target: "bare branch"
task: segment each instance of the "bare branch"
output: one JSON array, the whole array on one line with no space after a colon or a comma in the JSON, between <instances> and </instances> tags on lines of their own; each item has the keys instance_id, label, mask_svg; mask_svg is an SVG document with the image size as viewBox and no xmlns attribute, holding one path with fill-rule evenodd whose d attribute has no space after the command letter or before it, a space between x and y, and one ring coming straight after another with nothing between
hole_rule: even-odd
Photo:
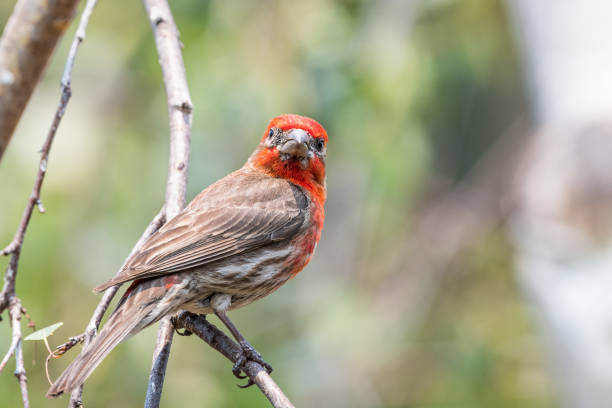
<instances>
[{"instance_id":1,"label":"bare branch","mask_svg":"<svg viewBox=\"0 0 612 408\"><path fill-rule=\"evenodd\" d=\"M192 114L192 105L187 83L178 31L168 4L166 0L143 0L154 35L167 96L170 134L170 153L165 205L166 219L171 219L185 207L185 196L187 181L189 157ZM153 361L145 403L145 407L158 407L161 396L166 368L174 331L168 317L161 320Z\"/></svg>"},{"instance_id":2,"label":"bare branch","mask_svg":"<svg viewBox=\"0 0 612 408\"><path fill-rule=\"evenodd\" d=\"M153 354L153 360L144 406L147 407L158 407L161 399L161 394L165 377L165 374L170 353L174 331L173 326L169 319L165 318L161 320L156 343L156 347Z\"/></svg>"},{"instance_id":3,"label":"bare branch","mask_svg":"<svg viewBox=\"0 0 612 408\"><path fill-rule=\"evenodd\" d=\"M35 87L38 82L57 43L69 24L73 16L79 0L19 0L4 30L0 43L0 161L10 140L23 111Z\"/></svg>"},{"instance_id":4,"label":"bare branch","mask_svg":"<svg viewBox=\"0 0 612 408\"><path fill-rule=\"evenodd\" d=\"M59 346L57 346L53 353L50 353L55 357L57 357L61 356L78 344L82 344L85 340L85 334L81 334L81 335L69 338L69 341Z\"/></svg>"},{"instance_id":5,"label":"bare branch","mask_svg":"<svg viewBox=\"0 0 612 408\"><path fill-rule=\"evenodd\" d=\"M19 382L21 391L23 404L24 408L29 408L29 400L27 386L27 379L25 370L24 363L22 348L22 342L20 341L17 345L15 353L16 361L16 369L14 373Z\"/></svg>"},{"instance_id":6,"label":"bare branch","mask_svg":"<svg viewBox=\"0 0 612 408\"><path fill-rule=\"evenodd\" d=\"M9 312L11 320L11 324L13 327L11 344L8 350L3 359L0 363L0 374L7 364L11 356L12 356L21 340L21 327L20 329L21 308L19 300L17 297L13 297L13 302L19 305L18 313L13 313L15 307L10 307Z\"/></svg>"},{"instance_id":7,"label":"bare branch","mask_svg":"<svg viewBox=\"0 0 612 408\"><path fill-rule=\"evenodd\" d=\"M27 379L24 364L22 349L22 338L20 322L23 312L23 310L19 298L13 295L9 309L9 316L10 314L13 333L13 341L16 341L15 351L16 367L14 374L18 380L20 386L24 408L29 408L29 402L27 386Z\"/></svg>"},{"instance_id":8,"label":"bare branch","mask_svg":"<svg viewBox=\"0 0 612 408\"><path fill-rule=\"evenodd\" d=\"M185 206L185 194L186 190L190 147L192 112L192 104L187 84L186 75L181 52L182 45L179 39L179 33L166 0L143 0L145 5L155 38L167 96L170 134L170 151L167 186L166 191L166 216L169 220L179 213Z\"/></svg>"},{"instance_id":9,"label":"bare branch","mask_svg":"<svg viewBox=\"0 0 612 408\"><path fill-rule=\"evenodd\" d=\"M207 321L204 315L198 315L188 312L183 312L171 320L176 329L183 328L195 334L235 364L242 352L241 347L216 327ZM294 408L294 406L262 366L256 362L252 361L248 361L242 368L249 377L261 390L275 408Z\"/></svg>"}]
</instances>

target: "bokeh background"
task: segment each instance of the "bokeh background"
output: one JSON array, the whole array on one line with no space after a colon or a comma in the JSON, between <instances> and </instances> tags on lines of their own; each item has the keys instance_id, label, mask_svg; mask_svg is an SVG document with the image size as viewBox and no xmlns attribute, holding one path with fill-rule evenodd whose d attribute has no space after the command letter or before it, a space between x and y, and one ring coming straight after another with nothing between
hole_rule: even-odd
<instances>
[{"instance_id":1,"label":"bokeh background","mask_svg":"<svg viewBox=\"0 0 612 408\"><path fill-rule=\"evenodd\" d=\"M181 36L194 113L188 200L209 184L242 165L258 141L269 119L281 113L299 113L317 118L329 132L327 217L322 239L311 265L276 293L231 315L239 329L275 368L273 377L298 407L553 407L563 404L562 382L557 381L547 338L516 270L517 256L506 223L516 204L513 169L538 118L534 112L534 84L529 82L518 39L524 32L512 25L512 11L501 0L360 1L283 1L241 2L178 0L170 2ZM76 60L72 98L52 151L42 197L47 213L34 213L22 252L17 291L38 329L62 320L65 324L49 339L53 347L82 332L100 297L90 290L113 275L163 201L168 151L166 101L151 30L140 2L99 2ZM56 52L23 117L0 167L0 244L10 242L33 182L41 145L59 98L58 84L75 23ZM194 337L175 337L162 399L162 406L264 407L268 403L256 387L238 391L228 361ZM87 407L131 407L143 404L157 325L119 346L92 375L85 388L84 399ZM24 349L32 406L65 407L68 399L46 400L45 345L26 342ZM21 406L21 401L11 364L0 377L0 406ZM0 322L0 353L7 349L11 337L7 319ZM5 25L15 1L0 1L0 27ZM51 363L51 377L57 376L75 354Z\"/></svg>"}]
</instances>

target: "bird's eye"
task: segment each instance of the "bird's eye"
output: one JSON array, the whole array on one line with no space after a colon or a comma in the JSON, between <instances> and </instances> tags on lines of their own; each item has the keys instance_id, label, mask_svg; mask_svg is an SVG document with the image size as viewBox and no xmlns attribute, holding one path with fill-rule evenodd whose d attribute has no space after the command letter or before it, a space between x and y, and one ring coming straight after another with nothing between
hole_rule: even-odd
<instances>
[{"instance_id":1,"label":"bird's eye","mask_svg":"<svg viewBox=\"0 0 612 408\"><path fill-rule=\"evenodd\" d=\"M274 133L274 131L275 130L271 129L269 131L268 137L272 137Z\"/></svg>"},{"instance_id":2,"label":"bird's eye","mask_svg":"<svg viewBox=\"0 0 612 408\"><path fill-rule=\"evenodd\" d=\"M316 139L315 145L317 150L321 151L322 150L324 146L324 142L323 139L322 139L318 138L320 139Z\"/></svg>"}]
</instances>

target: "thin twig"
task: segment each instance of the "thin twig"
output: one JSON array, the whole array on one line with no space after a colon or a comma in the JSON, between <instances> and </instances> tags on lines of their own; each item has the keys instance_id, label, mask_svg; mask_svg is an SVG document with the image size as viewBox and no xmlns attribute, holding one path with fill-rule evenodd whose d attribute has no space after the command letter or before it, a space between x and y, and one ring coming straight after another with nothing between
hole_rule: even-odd
<instances>
[{"instance_id":1,"label":"thin twig","mask_svg":"<svg viewBox=\"0 0 612 408\"><path fill-rule=\"evenodd\" d=\"M56 347L56 348L52 353L54 356L59 357L61 356L78 344L82 344L85 340L85 333L82 334L74 337L70 337L68 342L65 343Z\"/></svg>"},{"instance_id":2,"label":"thin twig","mask_svg":"<svg viewBox=\"0 0 612 408\"><path fill-rule=\"evenodd\" d=\"M188 312L183 312L171 320L176 329L183 328L195 334L231 361L235 363L241 355L242 351L241 347L211 323L209 323L203 315L198 315ZM241 368L248 375L252 382L256 384L275 408L294 408L294 406L275 382L261 365L256 362L248 360Z\"/></svg>"},{"instance_id":3,"label":"thin twig","mask_svg":"<svg viewBox=\"0 0 612 408\"><path fill-rule=\"evenodd\" d=\"M15 351L16 368L14 374L19 382L22 398L24 408L29 408L29 401L27 385L27 380L22 350L22 336L20 322L23 313L23 309L20 301L18 297L14 296L11 301L9 312L11 317L13 334L13 339L18 338Z\"/></svg>"},{"instance_id":4,"label":"thin twig","mask_svg":"<svg viewBox=\"0 0 612 408\"><path fill-rule=\"evenodd\" d=\"M25 408L29 408L29 401L27 385L27 380L22 349L22 342L20 341L17 346L15 351L16 363L16 369L14 373L19 383L22 396L23 406Z\"/></svg>"},{"instance_id":5,"label":"thin twig","mask_svg":"<svg viewBox=\"0 0 612 408\"><path fill-rule=\"evenodd\" d=\"M9 308L9 312L11 320L11 324L13 327L11 344L8 350L3 359L0 363L0 374L7 364L11 356L12 356L21 340L20 320L21 316L21 306L19 309L18 313L13 313L14 307ZM12 301L19 303L19 299L15 296Z\"/></svg>"},{"instance_id":6,"label":"thin twig","mask_svg":"<svg viewBox=\"0 0 612 408\"><path fill-rule=\"evenodd\" d=\"M155 39L164 81L167 96L170 134L170 152L165 204L166 214L167 219L171 219L185 207L185 195L187 183L192 117L192 105L187 83L178 31L169 6L166 0L143 0L150 22ZM145 403L146 408L155 408L159 407L167 364L174 331L168 317L164 317L160 324L153 360Z\"/></svg>"}]
</instances>

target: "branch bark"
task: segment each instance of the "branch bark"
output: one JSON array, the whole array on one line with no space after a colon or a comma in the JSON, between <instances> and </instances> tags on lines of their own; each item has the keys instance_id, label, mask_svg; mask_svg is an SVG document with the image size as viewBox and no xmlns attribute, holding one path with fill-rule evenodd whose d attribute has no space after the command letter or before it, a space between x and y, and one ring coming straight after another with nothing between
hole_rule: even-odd
<instances>
[{"instance_id":1,"label":"branch bark","mask_svg":"<svg viewBox=\"0 0 612 408\"><path fill-rule=\"evenodd\" d=\"M39 80L56 45L72 19L79 0L19 0L4 30L0 43L0 161L4 153L25 107L35 87Z\"/></svg>"},{"instance_id":2,"label":"branch bark","mask_svg":"<svg viewBox=\"0 0 612 408\"><path fill-rule=\"evenodd\" d=\"M12 321L13 331L13 338L17 339L15 350L16 368L14 374L19 383L22 396L22 399L24 408L29 408L29 401L27 385L27 381L22 350L22 337L20 324L20 320L24 312L19 298L15 296L11 301L10 310L9 308Z\"/></svg>"}]
</instances>

